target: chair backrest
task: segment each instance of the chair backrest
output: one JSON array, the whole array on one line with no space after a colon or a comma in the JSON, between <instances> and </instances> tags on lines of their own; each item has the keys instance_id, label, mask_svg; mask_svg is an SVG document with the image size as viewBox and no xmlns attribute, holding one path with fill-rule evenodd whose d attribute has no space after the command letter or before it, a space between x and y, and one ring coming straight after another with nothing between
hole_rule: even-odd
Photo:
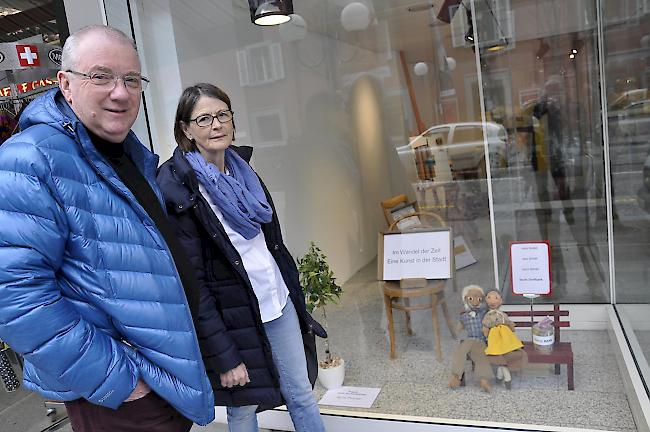
<instances>
[{"instance_id":1,"label":"chair backrest","mask_svg":"<svg viewBox=\"0 0 650 432\"><path fill-rule=\"evenodd\" d=\"M389 225L393 222L395 218L392 213L394 210L399 209L405 207L410 204L414 206L414 210L417 210L414 203L409 203L407 195L401 194L394 197L385 200L380 203L384 214L387 225Z\"/></svg>"},{"instance_id":2,"label":"chair backrest","mask_svg":"<svg viewBox=\"0 0 650 432\"><path fill-rule=\"evenodd\" d=\"M389 231L393 231L397 227L399 227L400 223L410 218L417 218L417 221L414 220L412 224L408 224L408 226L401 229L402 231L416 228L429 227L435 227L436 225L445 228L447 226L443 218L436 213L424 211L416 211L414 213L403 215L394 220L389 226Z\"/></svg>"}]
</instances>

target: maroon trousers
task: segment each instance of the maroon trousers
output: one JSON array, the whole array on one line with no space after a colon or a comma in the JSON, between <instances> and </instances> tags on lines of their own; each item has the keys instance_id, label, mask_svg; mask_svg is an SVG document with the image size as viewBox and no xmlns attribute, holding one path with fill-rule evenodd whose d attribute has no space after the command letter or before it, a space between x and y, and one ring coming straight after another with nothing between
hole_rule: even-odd
<instances>
[{"instance_id":1,"label":"maroon trousers","mask_svg":"<svg viewBox=\"0 0 650 432\"><path fill-rule=\"evenodd\" d=\"M66 409L74 432L180 432L188 432L191 428L193 423L178 412L168 403L152 391L144 397L131 402L122 403L116 410L93 404L84 399L65 402Z\"/></svg>"}]
</instances>

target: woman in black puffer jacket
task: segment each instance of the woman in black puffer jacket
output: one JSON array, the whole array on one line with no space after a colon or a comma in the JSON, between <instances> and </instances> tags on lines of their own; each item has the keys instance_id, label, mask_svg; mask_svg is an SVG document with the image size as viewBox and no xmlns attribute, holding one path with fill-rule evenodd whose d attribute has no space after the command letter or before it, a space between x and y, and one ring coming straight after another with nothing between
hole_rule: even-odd
<instances>
[{"instance_id":1,"label":"woman in black puffer jacket","mask_svg":"<svg viewBox=\"0 0 650 432\"><path fill-rule=\"evenodd\" d=\"M230 98L214 85L202 83L185 89L177 107L174 133L178 145L172 157L160 167L157 179L165 198L169 216L176 227L179 239L190 255L200 286L199 316L195 321L205 364L215 392L215 404L227 406L229 430L234 432L257 431L256 410L273 407L286 403L297 431L319 432L324 429L308 375L308 364L303 346L303 335L312 333L325 338L325 331L307 312L295 264L282 239L279 223L268 191L248 163L252 153L252 148L231 146L235 131Z\"/></svg>"}]
</instances>

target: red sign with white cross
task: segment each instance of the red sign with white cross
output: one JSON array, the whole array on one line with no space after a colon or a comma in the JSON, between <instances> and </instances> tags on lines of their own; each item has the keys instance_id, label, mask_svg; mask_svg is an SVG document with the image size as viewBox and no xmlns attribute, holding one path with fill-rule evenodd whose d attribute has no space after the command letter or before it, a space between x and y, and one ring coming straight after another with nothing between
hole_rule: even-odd
<instances>
[{"instance_id":1,"label":"red sign with white cross","mask_svg":"<svg viewBox=\"0 0 650 432\"><path fill-rule=\"evenodd\" d=\"M17 44L16 48L19 60L20 66L27 67L40 67L40 62L38 53L38 49L36 45L23 45Z\"/></svg>"}]
</instances>

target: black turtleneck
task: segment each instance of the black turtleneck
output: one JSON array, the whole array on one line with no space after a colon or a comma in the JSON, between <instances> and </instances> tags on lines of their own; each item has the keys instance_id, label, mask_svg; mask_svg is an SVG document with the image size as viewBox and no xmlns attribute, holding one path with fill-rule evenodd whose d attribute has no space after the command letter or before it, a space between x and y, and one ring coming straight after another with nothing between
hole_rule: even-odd
<instances>
[{"instance_id":1,"label":"black turtleneck","mask_svg":"<svg viewBox=\"0 0 650 432\"><path fill-rule=\"evenodd\" d=\"M103 155L125 185L133 194L139 203L151 218L161 234L171 253L177 269L179 273L192 315L194 319L198 318L198 284L191 270L190 260L177 239L173 228L156 195L142 174L125 152L123 143L111 143L93 134L88 133L96 149Z\"/></svg>"}]
</instances>

